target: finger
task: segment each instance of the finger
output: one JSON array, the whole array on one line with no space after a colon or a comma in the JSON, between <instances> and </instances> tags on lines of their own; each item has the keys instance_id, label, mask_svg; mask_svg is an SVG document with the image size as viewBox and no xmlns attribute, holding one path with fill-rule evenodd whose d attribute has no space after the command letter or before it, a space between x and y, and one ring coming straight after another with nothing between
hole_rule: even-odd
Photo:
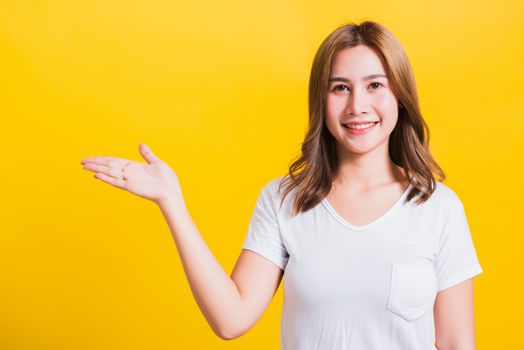
<instances>
[{"instance_id":1,"label":"finger","mask_svg":"<svg viewBox=\"0 0 524 350\"><path fill-rule=\"evenodd\" d=\"M159 159L145 143L141 143L139 146L139 151L144 159L150 164L155 162L159 160Z\"/></svg>"},{"instance_id":2,"label":"finger","mask_svg":"<svg viewBox=\"0 0 524 350\"><path fill-rule=\"evenodd\" d=\"M81 164L90 163L94 163L108 166L114 163L114 164L120 166L131 162L133 161L124 158L120 158L108 156L96 156L94 157L87 157L81 160Z\"/></svg>"},{"instance_id":3,"label":"finger","mask_svg":"<svg viewBox=\"0 0 524 350\"><path fill-rule=\"evenodd\" d=\"M110 184L118 188L122 189L126 189L125 184L127 183L123 180L121 180L107 175L102 173L96 173L94 177Z\"/></svg>"},{"instance_id":4,"label":"finger","mask_svg":"<svg viewBox=\"0 0 524 350\"><path fill-rule=\"evenodd\" d=\"M103 173L105 174L119 179L123 179L123 175L122 177L124 171L123 167L118 167L118 168L95 164L96 163L87 163L84 165L84 169L98 173Z\"/></svg>"},{"instance_id":5,"label":"finger","mask_svg":"<svg viewBox=\"0 0 524 350\"><path fill-rule=\"evenodd\" d=\"M94 163L85 163L83 167L86 170L96 172L106 173L109 171L109 167L102 165L101 165Z\"/></svg>"},{"instance_id":6,"label":"finger","mask_svg":"<svg viewBox=\"0 0 524 350\"><path fill-rule=\"evenodd\" d=\"M104 165L108 165L110 160L110 157L106 156L97 156L93 157L87 157L83 159L82 158L81 164L90 163L94 163Z\"/></svg>"}]
</instances>

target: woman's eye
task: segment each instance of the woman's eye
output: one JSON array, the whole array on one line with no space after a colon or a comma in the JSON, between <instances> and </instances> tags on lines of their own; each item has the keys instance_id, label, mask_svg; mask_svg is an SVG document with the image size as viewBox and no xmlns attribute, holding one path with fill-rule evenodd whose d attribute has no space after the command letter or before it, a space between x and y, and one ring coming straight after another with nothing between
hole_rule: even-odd
<instances>
[{"instance_id":1,"label":"woman's eye","mask_svg":"<svg viewBox=\"0 0 524 350\"><path fill-rule=\"evenodd\" d=\"M349 87L345 85L337 85L332 88L332 91L350 91ZM376 90L383 86L383 84L376 82L374 82L369 85L370 87L371 85L372 89Z\"/></svg>"},{"instance_id":2,"label":"woman's eye","mask_svg":"<svg viewBox=\"0 0 524 350\"><path fill-rule=\"evenodd\" d=\"M334 87L333 90L336 91L343 91L345 90L343 89L348 87L344 85L338 85Z\"/></svg>"}]
</instances>

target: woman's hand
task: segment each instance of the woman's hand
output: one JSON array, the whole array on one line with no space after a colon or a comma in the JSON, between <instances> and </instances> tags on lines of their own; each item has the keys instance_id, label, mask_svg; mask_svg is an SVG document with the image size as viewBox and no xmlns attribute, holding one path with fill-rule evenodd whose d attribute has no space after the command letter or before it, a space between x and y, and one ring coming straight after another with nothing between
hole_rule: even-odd
<instances>
[{"instance_id":1,"label":"woman's hand","mask_svg":"<svg viewBox=\"0 0 524 350\"><path fill-rule=\"evenodd\" d=\"M101 156L89 157L82 159L81 164L85 165L83 169L95 172L95 177L114 186L128 191L139 196L150 200L158 204L174 197L178 200L182 198L181 190L177 175L174 172L166 163L155 155L146 144L141 143L139 146L140 153L147 163L138 162L116 157Z\"/></svg>"}]
</instances>

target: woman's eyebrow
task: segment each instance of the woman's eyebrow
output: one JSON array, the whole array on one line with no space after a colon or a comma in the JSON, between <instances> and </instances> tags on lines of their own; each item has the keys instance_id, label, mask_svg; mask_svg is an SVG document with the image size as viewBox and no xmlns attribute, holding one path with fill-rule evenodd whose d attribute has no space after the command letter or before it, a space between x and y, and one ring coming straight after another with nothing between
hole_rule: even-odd
<instances>
[{"instance_id":1,"label":"woman's eyebrow","mask_svg":"<svg viewBox=\"0 0 524 350\"><path fill-rule=\"evenodd\" d=\"M338 81L347 82L351 82L351 80L347 78L343 77L330 77L329 80L329 82ZM382 74L374 74L364 77L364 80L368 80L380 77L387 78L387 76Z\"/></svg>"}]
</instances>

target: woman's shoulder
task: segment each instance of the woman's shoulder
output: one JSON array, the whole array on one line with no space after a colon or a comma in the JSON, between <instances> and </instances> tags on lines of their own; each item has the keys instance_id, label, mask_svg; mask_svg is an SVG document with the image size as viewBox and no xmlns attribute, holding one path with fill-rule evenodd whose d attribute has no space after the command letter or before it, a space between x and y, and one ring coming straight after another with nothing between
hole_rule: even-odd
<instances>
[{"instance_id":1,"label":"woman's shoulder","mask_svg":"<svg viewBox=\"0 0 524 350\"><path fill-rule=\"evenodd\" d=\"M286 176L278 176L280 177L275 177L270 179L270 180L265 183L261 191L265 194L268 195L274 200L281 198L283 190L283 186L281 190L280 186L282 179Z\"/></svg>"},{"instance_id":2,"label":"woman's shoulder","mask_svg":"<svg viewBox=\"0 0 524 350\"><path fill-rule=\"evenodd\" d=\"M288 207L292 205L293 197L296 191L296 188L292 188L284 198L284 192L286 192L286 182L282 184L282 180L290 175L283 175L285 176L274 177L267 181L263 186L261 192L261 197L265 198L271 202L274 208L278 208L279 212Z\"/></svg>"},{"instance_id":3,"label":"woman's shoulder","mask_svg":"<svg viewBox=\"0 0 524 350\"><path fill-rule=\"evenodd\" d=\"M264 187L271 191L277 190L280 183L284 176L280 176L278 177L272 178L268 181L266 183Z\"/></svg>"},{"instance_id":4,"label":"woman's shoulder","mask_svg":"<svg viewBox=\"0 0 524 350\"><path fill-rule=\"evenodd\" d=\"M459 196L455 190L449 185L444 183L437 180L436 181L436 192L444 199L449 202L461 202L461 200Z\"/></svg>"},{"instance_id":5,"label":"woman's shoulder","mask_svg":"<svg viewBox=\"0 0 524 350\"><path fill-rule=\"evenodd\" d=\"M462 209L463 203L457 192L449 185L439 181L435 180L436 185L434 191L430 197L427 201L426 205L432 208L436 209L440 211L452 212L456 212Z\"/></svg>"}]
</instances>

